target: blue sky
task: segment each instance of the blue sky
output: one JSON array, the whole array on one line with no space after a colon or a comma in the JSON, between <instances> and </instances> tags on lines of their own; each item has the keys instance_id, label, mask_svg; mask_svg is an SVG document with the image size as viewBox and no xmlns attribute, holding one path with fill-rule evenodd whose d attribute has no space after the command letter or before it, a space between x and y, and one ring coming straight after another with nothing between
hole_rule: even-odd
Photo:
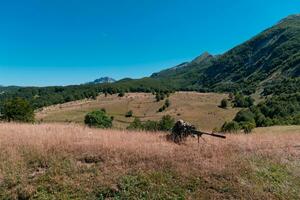
<instances>
[{"instance_id":1,"label":"blue sky","mask_svg":"<svg viewBox=\"0 0 300 200\"><path fill-rule=\"evenodd\" d=\"M42 86L49 85L63 85L83 83L104 76L108 76L118 79L126 77L136 78L148 76L152 73L192 59L205 51L215 54L220 54L241 43L274 24L288 15L300 13L300 3L295 0L25 0L0 0L0 85Z\"/></svg>"}]
</instances>

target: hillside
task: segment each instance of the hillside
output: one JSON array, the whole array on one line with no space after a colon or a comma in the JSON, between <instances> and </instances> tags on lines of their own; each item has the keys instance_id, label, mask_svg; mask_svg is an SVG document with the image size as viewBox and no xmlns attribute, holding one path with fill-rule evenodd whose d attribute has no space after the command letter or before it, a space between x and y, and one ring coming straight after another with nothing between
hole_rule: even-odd
<instances>
[{"instance_id":1,"label":"hillside","mask_svg":"<svg viewBox=\"0 0 300 200\"><path fill-rule=\"evenodd\" d=\"M128 132L124 131L91 129L75 125L44 124L40 125L10 124L0 124L0 199L296 199L300 198L299 127L295 126L287 127L275 127L264 129L258 129L251 135L228 135L226 140L205 137L206 143L201 141L200 146L195 139L190 139L186 145L177 145L166 141L164 135L159 133L153 134L141 132Z\"/></svg>"},{"instance_id":2,"label":"hillside","mask_svg":"<svg viewBox=\"0 0 300 200\"><path fill-rule=\"evenodd\" d=\"M123 129L128 127L129 123L133 121L134 117L138 117L143 121L152 120L159 121L163 115L170 115L176 119L184 119L194 124L201 130L211 131L215 128L220 128L225 121L231 121L239 109L235 108L222 109L218 107L222 99L229 96L225 94L207 93L183 92L177 92L171 95L169 99L171 103L170 107L163 112L157 112L159 108L163 105L164 101L156 102L155 96L149 93L128 93L123 97L118 97L118 95L108 95L106 98L105 95L101 95L95 100L85 100L67 103L43 108L42 111L37 112L37 120L45 122L70 122L83 123L85 114L91 111L104 108L108 114L114 117L113 127ZM129 118L125 118L125 113L130 110L133 110L133 117Z\"/></svg>"},{"instance_id":3,"label":"hillside","mask_svg":"<svg viewBox=\"0 0 300 200\"><path fill-rule=\"evenodd\" d=\"M192 61L181 66L153 74L151 77L157 79L167 79L175 84L179 88L187 88L195 90L214 91L239 91L243 90L248 93L252 93L260 87L263 87L272 81L279 81L285 78L296 78L300 76L300 15L292 15L282 20L277 24L259 34L253 38L223 54L218 56L212 56L206 53L200 57L201 59L196 62Z\"/></svg>"}]
</instances>

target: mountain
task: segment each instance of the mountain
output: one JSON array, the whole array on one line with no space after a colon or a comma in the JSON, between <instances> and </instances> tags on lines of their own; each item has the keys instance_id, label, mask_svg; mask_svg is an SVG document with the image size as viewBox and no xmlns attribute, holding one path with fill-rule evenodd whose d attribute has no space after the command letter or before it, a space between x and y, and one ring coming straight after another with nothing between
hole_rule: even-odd
<instances>
[{"instance_id":1,"label":"mountain","mask_svg":"<svg viewBox=\"0 0 300 200\"><path fill-rule=\"evenodd\" d=\"M112 78L108 77L102 77L98 79L97 79L92 82L85 83L88 84L97 84L108 83L112 83L116 82L116 80Z\"/></svg>"},{"instance_id":2,"label":"mountain","mask_svg":"<svg viewBox=\"0 0 300 200\"><path fill-rule=\"evenodd\" d=\"M172 82L175 87L179 89L185 89L211 91L244 91L248 93L252 93L259 88L263 88L272 83L280 81L287 78L299 78L300 74L300 15L291 15L270 28L264 31L253 38L221 55L215 56L205 53L190 62L153 74L150 78L159 79L164 79Z\"/></svg>"}]
</instances>

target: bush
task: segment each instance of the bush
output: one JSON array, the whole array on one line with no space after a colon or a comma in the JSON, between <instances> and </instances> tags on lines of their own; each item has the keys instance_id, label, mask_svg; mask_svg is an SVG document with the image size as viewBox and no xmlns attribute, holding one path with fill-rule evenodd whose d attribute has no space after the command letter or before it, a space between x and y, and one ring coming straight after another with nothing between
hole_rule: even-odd
<instances>
[{"instance_id":1,"label":"bush","mask_svg":"<svg viewBox=\"0 0 300 200\"><path fill-rule=\"evenodd\" d=\"M242 122L249 122L255 124L255 115L248 109L244 110L242 110L238 112L234 119L234 121L241 123Z\"/></svg>"},{"instance_id":2,"label":"bush","mask_svg":"<svg viewBox=\"0 0 300 200\"><path fill-rule=\"evenodd\" d=\"M159 122L159 130L162 131L168 131L172 129L175 123L175 119L173 118L169 115L164 115L166 116L163 116L161 120Z\"/></svg>"},{"instance_id":3,"label":"bush","mask_svg":"<svg viewBox=\"0 0 300 200\"><path fill-rule=\"evenodd\" d=\"M157 102L158 102L165 99L165 95L166 97L165 93L161 92L162 93L156 93L156 96L155 97Z\"/></svg>"},{"instance_id":4,"label":"bush","mask_svg":"<svg viewBox=\"0 0 300 200\"><path fill-rule=\"evenodd\" d=\"M99 111L95 111L88 113L85 117L85 121L84 119L85 124L89 126L89 127L102 128L111 128L112 126L112 124L113 118L110 117L106 115L106 113L101 110Z\"/></svg>"},{"instance_id":5,"label":"bush","mask_svg":"<svg viewBox=\"0 0 300 200\"><path fill-rule=\"evenodd\" d=\"M166 98L165 103L164 105L166 106L167 109L170 105L170 103L169 99L167 99Z\"/></svg>"},{"instance_id":6,"label":"bush","mask_svg":"<svg viewBox=\"0 0 300 200\"><path fill-rule=\"evenodd\" d=\"M130 124L127 128L127 129L132 130L142 130L143 128L143 127L142 123L140 119L136 117L132 123L130 123Z\"/></svg>"},{"instance_id":7,"label":"bush","mask_svg":"<svg viewBox=\"0 0 300 200\"><path fill-rule=\"evenodd\" d=\"M170 102L169 99L166 99L164 105L160 108L159 108L158 112L162 112L167 108L170 106Z\"/></svg>"},{"instance_id":8,"label":"bush","mask_svg":"<svg viewBox=\"0 0 300 200\"><path fill-rule=\"evenodd\" d=\"M221 102L220 107L225 109L226 108L228 107L228 100L227 99L223 99Z\"/></svg>"},{"instance_id":9,"label":"bush","mask_svg":"<svg viewBox=\"0 0 300 200\"><path fill-rule=\"evenodd\" d=\"M227 133L236 133L241 129L238 123L234 121L230 122L225 122L222 127L221 130L222 132Z\"/></svg>"},{"instance_id":10,"label":"bush","mask_svg":"<svg viewBox=\"0 0 300 200\"><path fill-rule=\"evenodd\" d=\"M125 118L126 116L128 118L133 116L133 111L131 110L129 111L125 114Z\"/></svg>"},{"instance_id":11,"label":"bush","mask_svg":"<svg viewBox=\"0 0 300 200\"><path fill-rule=\"evenodd\" d=\"M256 126L256 125L250 122L245 122L241 123L241 126L245 133L247 134L252 132L252 131Z\"/></svg>"},{"instance_id":12,"label":"bush","mask_svg":"<svg viewBox=\"0 0 300 200\"><path fill-rule=\"evenodd\" d=\"M21 122L34 122L34 111L29 102L21 98L15 98L4 103L3 110L2 119L8 121L8 122L12 121Z\"/></svg>"},{"instance_id":13,"label":"bush","mask_svg":"<svg viewBox=\"0 0 300 200\"><path fill-rule=\"evenodd\" d=\"M124 97L125 96L125 92L121 91L118 95L118 97Z\"/></svg>"},{"instance_id":14,"label":"bush","mask_svg":"<svg viewBox=\"0 0 300 200\"><path fill-rule=\"evenodd\" d=\"M125 95L125 93L124 92L120 92L120 94L119 92L117 96L120 97L124 97Z\"/></svg>"},{"instance_id":15,"label":"bush","mask_svg":"<svg viewBox=\"0 0 300 200\"><path fill-rule=\"evenodd\" d=\"M175 123L175 121L171 116L167 115L165 116L163 116L161 120L157 122L158 121L151 121L149 120L143 123L141 121L139 118L135 118L133 122L127 127L127 129L132 130L136 130L155 131L168 131L172 129Z\"/></svg>"},{"instance_id":16,"label":"bush","mask_svg":"<svg viewBox=\"0 0 300 200\"><path fill-rule=\"evenodd\" d=\"M160 127L158 122L149 120L147 121L143 124L143 129L147 131L151 131L155 132L160 130Z\"/></svg>"}]
</instances>

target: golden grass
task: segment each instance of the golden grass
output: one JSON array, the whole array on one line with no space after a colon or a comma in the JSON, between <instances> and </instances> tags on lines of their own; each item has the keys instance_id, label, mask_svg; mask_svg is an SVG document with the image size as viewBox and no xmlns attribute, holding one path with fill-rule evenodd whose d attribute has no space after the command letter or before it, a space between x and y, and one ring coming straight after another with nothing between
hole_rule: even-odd
<instances>
[{"instance_id":1,"label":"golden grass","mask_svg":"<svg viewBox=\"0 0 300 200\"><path fill-rule=\"evenodd\" d=\"M120 177L139 171L145 172L150 171L170 171L179 174L182 179L178 183L188 191L189 185L185 185L186 181L201 180L196 183L200 184L189 197L193 199L201 197L205 199L210 198L216 199L229 198L251 198L255 199L266 198L270 199L275 198L283 199L291 197L281 193L287 189L291 190L292 198L300 194L295 189L300 182L285 183L295 177L300 177L299 165L300 151L300 126L277 127L258 129L252 134L246 135L228 135L226 140L204 136L206 142L202 141L198 144L196 139L190 139L183 145L179 145L166 141L164 133L154 133L91 129L77 124L41 124L37 125L0 123L0 194L3 186L5 195L0 197L5 198L10 197L16 199L25 194L32 195L42 195L37 188L42 187L53 198L62 198L68 191L69 199L73 194L79 199L95 191L98 187L108 185L109 188L114 188ZM274 174L274 169L269 167L269 159L273 162L294 165L291 174L287 176ZM281 182L269 183L273 176L279 176ZM270 189L276 186L276 190L269 192L264 191L271 183ZM263 157L262 166L255 161ZM164 193L167 197L172 188ZM154 177L153 184L160 180ZM153 192L159 192L159 189L153 189ZM231 188L227 193L222 191ZM135 195L135 191L131 195Z\"/></svg>"},{"instance_id":2,"label":"golden grass","mask_svg":"<svg viewBox=\"0 0 300 200\"><path fill-rule=\"evenodd\" d=\"M295 157L299 156L300 144L300 126L280 128L283 132L286 128L290 132L279 134L280 133L272 134L273 130L279 129L279 127L256 130L254 134L248 135L228 135L226 140L219 139L206 136L204 138L207 142L201 141L199 145L195 139L189 139L185 145L177 145L165 140L165 134L161 133L131 132L127 131L91 129L79 125L71 124L67 125L57 124L44 124L38 125L16 124L0 124L0 150L10 153L14 160L18 158L18 149L25 146L34 148L37 151L46 153L54 150L58 152L64 152L78 157L85 155L99 156L109 164L117 163L125 166L133 164L137 167L149 166L154 167L159 167L162 163L174 165L178 169L193 169L205 171L216 170L222 170L234 159L241 155L249 153L260 154L281 155L283 160L290 156Z\"/></svg>"},{"instance_id":3,"label":"golden grass","mask_svg":"<svg viewBox=\"0 0 300 200\"><path fill-rule=\"evenodd\" d=\"M134 118L126 118L125 113L130 110L132 110L135 117L139 117L142 121L151 120L159 120L162 116L167 114L172 116L177 119L183 119L196 125L200 130L210 131L215 128L220 128L224 122L232 120L239 109L222 109L218 107L222 99L228 96L225 94L207 93L185 92L177 92L170 96L171 105L165 112L159 113L157 112L164 102L165 101L157 102L156 103L154 95L147 93L128 93L123 97L121 98L116 95L110 95L106 97L104 95L100 95L97 100L85 100L67 103L60 105L52 106L48 107L37 113L37 119L39 120L43 119L43 122L73 122L82 123L86 113L96 109L106 108L108 114L114 116L114 128L126 128L133 119Z\"/></svg>"}]
</instances>

